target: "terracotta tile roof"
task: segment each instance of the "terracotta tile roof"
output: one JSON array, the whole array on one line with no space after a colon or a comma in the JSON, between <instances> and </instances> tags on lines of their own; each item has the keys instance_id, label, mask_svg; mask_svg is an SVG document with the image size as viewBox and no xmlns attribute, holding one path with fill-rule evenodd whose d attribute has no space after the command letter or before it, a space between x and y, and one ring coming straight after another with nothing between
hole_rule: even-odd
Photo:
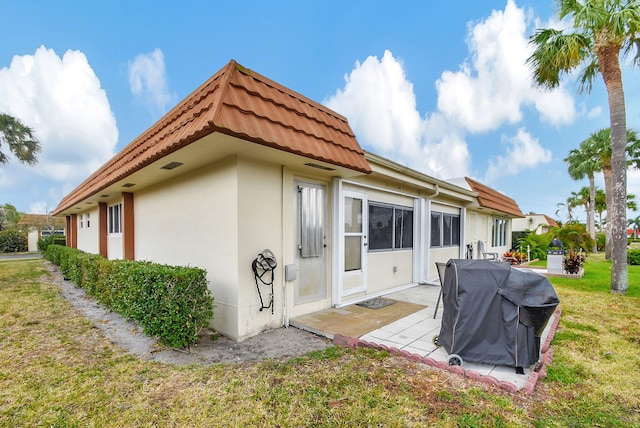
<instances>
[{"instance_id":1,"label":"terracotta tile roof","mask_svg":"<svg viewBox=\"0 0 640 428\"><path fill-rule=\"evenodd\" d=\"M18 225L32 226L36 226L41 227L41 226L50 225L61 228L65 226L65 220L62 218L56 218L56 217L39 214L23 214L18 223Z\"/></svg>"},{"instance_id":2,"label":"terracotta tile roof","mask_svg":"<svg viewBox=\"0 0 640 428\"><path fill-rule=\"evenodd\" d=\"M54 215L128 176L163 157L180 149L214 132L218 132L237 137L259 144L365 173L372 171L345 117L259 74L244 67L232 60L182 101L155 124L133 141L63 199L54 212Z\"/></svg>"},{"instance_id":3,"label":"terracotta tile roof","mask_svg":"<svg viewBox=\"0 0 640 428\"><path fill-rule=\"evenodd\" d=\"M556 220L555 220L548 216L543 214L544 217L548 223L549 226L553 227L557 227L559 226Z\"/></svg>"},{"instance_id":4,"label":"terracotta tile roof","mask_svg":"<svg viewBox=\"0 0 640 428\"><path fill-rule=\"evenodd\" d=\"M464 178L472 190L478 194L478 204L482 207L494 210L517 217L525 217L516 202L511 198L485 185L467 177Z\"/></svg>"}]
</instances>

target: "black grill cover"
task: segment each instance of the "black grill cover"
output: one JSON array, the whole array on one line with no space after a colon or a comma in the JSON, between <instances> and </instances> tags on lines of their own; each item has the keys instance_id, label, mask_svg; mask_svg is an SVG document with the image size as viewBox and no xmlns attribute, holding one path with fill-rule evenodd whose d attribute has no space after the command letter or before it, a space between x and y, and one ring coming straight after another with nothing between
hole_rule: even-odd
<instances>
[{"instance_id":1,"label":"black grill cover","mask_svg":"<svg viewBox=\"0 0 640 428\"><path fill-rule=\"evenodd\" d=\"M449 354L457 354L465 361L517 367L528 367L538 361L540 349L540 337L549 319L560 301L553 287L546 277L534 271L514 268L508 263L483 260L451 259L447 264L442 287L443 299L443 315L438 341Z\"/></svg>"}]
</instances>

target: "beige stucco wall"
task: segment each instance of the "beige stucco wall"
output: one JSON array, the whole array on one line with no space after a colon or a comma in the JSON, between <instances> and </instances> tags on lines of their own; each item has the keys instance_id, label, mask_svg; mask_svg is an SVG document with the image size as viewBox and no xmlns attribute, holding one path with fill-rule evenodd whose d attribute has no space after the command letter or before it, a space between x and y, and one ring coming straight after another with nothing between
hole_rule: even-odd
<instances>
[{"instance_id":1,"label":"beige stucco wall","mask_svg":"<svg viewBox=\"0 0 640 428\"><path fill-rule=\"evenodd\" d=\"M467 239L473 243L474 249L474 258L482 258L477 244L478 240L482 240L485 244L486 252L496 252L501 256L511 248L511 240L512 220L504 217L496 217L487 214L476 212L470 214L468 212L468 223L473 224L475 228L472 240L467 235ZM507 221L506 238L506 244L502 246L492 246L492 227L494 218L502 218ZM474 221L470 219L474 217Z\"/></svg>"},{"instance_id":2,"label":"beige stucco wall","mask_svg":"<svg viewBox=\"0 0 640 428\"><path fill-rule=\"evenodd\" d=\"M549 232L550 228L549 223L543 215L528 215L524 218L519 218L513 219L512 224L512 230L517 231L526 231L528 230L533 231L537 234L543 234Z\"/></svg>"},{"instance_id":3,"label":"beige stucco wall","mask_svg":"<svg viewBox=\"0 0 640 428\"><path fill-rule=\"evenodd\" d=\"M89 253L99 253L98 243L99 235L99 213L97 208L80 213L77 216L77 247L82 250ZM89 215L89 226L87 226L87 215ZM81 217L82 219L82 228L81 225Z\"/></svg>"},{"instance_id":4,"label":"beige stucco wall","mask_svg":"<svg viewBox=\"0 0 640 428\"><path fill-rule=\"evenodd\" d=\"M412 283L413 281L413 250L398 250L396 251L374 252L368 252L367 277L367 294L378 294L383 291Z\"/></svg>"},{"instance_id":5,"label":"beige stucco wall","mask_svg":"<svg viewBox=\"0 0 640 428\"><path fill-rule=\"evenodd\" d=\"M238 326L237 310L238 302L237 284L238 280L238 240L237 159L233 157L177 177L136 193L134 197L135 227L135 255L137 260L146 260L174 265L195 266L206 270L215 304L213 326L222 333L233 337L237 336Z\"/></svg>"},{"instance_id":6,"label":"beige stucco wall","mask_svg":"<svg viewBox=\"0 0 640 428\"><path fill-rule=\"evenodd\" d=\"M237 238L238 244L238 280L237 284L239 320L237 336L241 339L254 335L266 329L282 326L283 300L282 278L285 260L283 254L283 192L293 192L293 183L283 186L283 172L281 166L241 157L238 162L238 217L239 226ZM278 262L274 278L274 308L260 311L260 300L251 266L254 259L265 249L272 250ZM260 289L264 305L268 306L271 287L261 284ZM285 226L292 229L291 223Z\"/></svg>"},{"instance_id":7,"label":"beige stucco wall","mask_svg":"<svg viewBox=\"0 0 640 428\"><path fill-rule=\"evenodd\" d=\"M37 244L39 237L40 233L38 229L33 227L29 229L28 234L28 251L30 252L34 252L38 251Z\"/></svg>"}]
</instances>

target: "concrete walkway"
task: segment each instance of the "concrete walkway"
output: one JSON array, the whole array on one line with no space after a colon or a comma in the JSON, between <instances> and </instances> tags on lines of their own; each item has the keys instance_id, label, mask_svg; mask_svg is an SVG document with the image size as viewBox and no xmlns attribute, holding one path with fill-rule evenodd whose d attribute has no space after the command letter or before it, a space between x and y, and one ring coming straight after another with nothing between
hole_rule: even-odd
<instances>
[{"instance_id":1,"label":"concrete walkway","mask_svg":"<svg viewBox=\"0 0 640 428\"><path fill-rule=\"evenodd\" d=\"M12 260L31 259L35 259L42 258L42 255L39 253L0 253L0 260Z\"/></svg>"}]
</instances>

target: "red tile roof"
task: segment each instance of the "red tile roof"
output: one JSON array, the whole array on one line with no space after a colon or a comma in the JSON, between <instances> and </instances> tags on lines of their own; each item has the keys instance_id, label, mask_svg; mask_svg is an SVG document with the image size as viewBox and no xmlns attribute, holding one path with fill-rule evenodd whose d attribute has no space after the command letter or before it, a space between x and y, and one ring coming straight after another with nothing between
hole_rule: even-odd
<instances>
[{"instance_id":1,"label":"red tile roof","mask_svg":"<svg viewBox=\"0 0 640 428\"><path fill-rule=\"evenodd\" d=\"M486 208L494 210L517 217L524 217L524 215L515 201L503 194L485 185L467 177L464 178L472 190L478 194L477 200L480 206Z\"/></svg>"},{"instance_id":2,"label":"red tile roof","mask_svg":"<svg viewBox=\"0 0 640 428\"><path fill-rule=\"evenodd\" d=\"M345 117L255 72L244 67L232 60L182 101L155 124L129 144L64 198L53 213L56 214L160 159L214 132L218 132L237 137L262 145L369 174L371 169Z\"/></svg>"},{"instance_id":3,"label":"red tile roof","mask_svg":"<svg viewBox=\"0 0 640 428\"><path fill-rule=\"evenodd\" d=\"M559 226L556 220L555 220L548 216L543 214L549 225L549 226L553 227L557 227Z\"/></svg>"},{"instance_id":4,"label":"red tile roof","mask_svg":"<svg viewBox=\"0 0 640 428\"><path fill-rule=\"evenodd\" d=\"M51 216L40 214L23 214L18 223L18 225L33 226L46 226L65 227L65 220L62 218L58 218Z\"/></svg>"}]
</instances>

